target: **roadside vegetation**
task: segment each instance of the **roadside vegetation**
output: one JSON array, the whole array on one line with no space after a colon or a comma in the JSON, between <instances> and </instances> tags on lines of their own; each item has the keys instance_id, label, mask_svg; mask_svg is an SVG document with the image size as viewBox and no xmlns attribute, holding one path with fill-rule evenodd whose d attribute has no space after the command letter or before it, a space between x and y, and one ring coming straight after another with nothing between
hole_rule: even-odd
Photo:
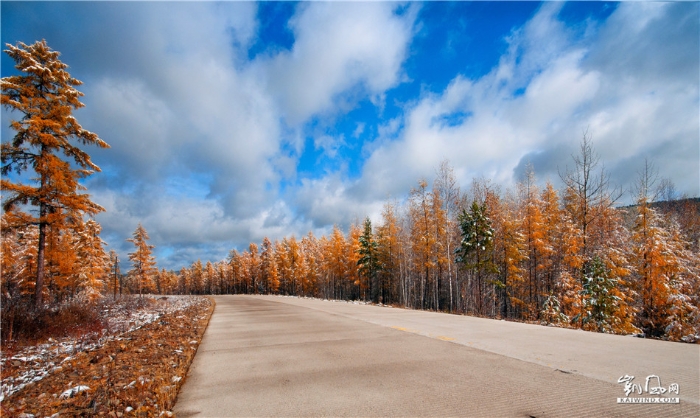
<instances>
[{"instance_id":1,"label":"roadside vegetation","mask_svg":"<svg viewBox=\"0 0 700 418\"><path fill-rule=\"evenodd\" d=\"M0 396L1 415L10 417L79 416L170 416L177 396L213 311L213 303L209 298L188 296L148 297L127 297L117 300L104 300L89 310L97 316L90 321L59 328L62 334L34 341L22 341L4 346L0 363L2 370L2 386Z\"/></svg>"},{"instance_id":2,"label":"roadside vegetation","mask_svg":"<svg viewBox=\"0 0 700 418\"><path fill-rule=\"evenodd\" d=\"M1 309L1 367L0 415L14 417L51 416L150 416L169 415L213 310L213 303L209 298L188 296L164 297L147 296L140 284L156 271L146 231L139 225L131 241L136 248L128 255L133 267L123 276L114 250L107 255L100 235L101 227L92 216L105 210L92 201L80 181L100 170L85 150L92 146L109 148L97 135L82 128L71 112L83 106L79 99L83 95L76 88L82 84L67 73L67 67L43 40L32 44L7 45L5 52L15 61L18 74L2 78L2 105L18 118L10 121L10 128L17 132L13 139L2 141L2 213L0 305Z\"/></svg>"}]
</instances>

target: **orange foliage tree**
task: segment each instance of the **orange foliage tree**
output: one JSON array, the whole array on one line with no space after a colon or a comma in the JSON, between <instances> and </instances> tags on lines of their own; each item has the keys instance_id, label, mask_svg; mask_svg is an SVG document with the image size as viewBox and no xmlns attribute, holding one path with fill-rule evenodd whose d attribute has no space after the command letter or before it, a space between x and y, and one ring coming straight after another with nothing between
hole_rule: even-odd
<instances>
[{"instance_id":1,"label":"orange foliage tree","mask_svg":"<svg viewBox=\"0 0 700 418\"><path fill-rule=\"evenodd\" d=\"M134 252L128 254L129 258L132 262L132 268L129 272L129 276L137 280L139 294L141 297L144 290L151 291L153 286L153 275L157 272L155 259L152 253L153 245L149 245L146 241L150 238L144 227L139 223L131 238L127 240L135 245L136 248Z\"/></svg>"},{"instance_id":2,"label":"orange foliage tree","mask_svg":"<svg viewBox=\"0 0 700 418\"><path fill-rule=\"evenodd\" d=\"M0 185L4 192L4 211L14 211L13 224L5 227L19 227L38 224L37 263L35 286L35 305L40 308L43 303L47 235L51 226L67 226L79 222L85 214L94 215L104 209L91 201L89 195L79 192L85 188L79 184L79 180L99 170L87 153L71 141L81 145L95 145L102 148L108 148L108 144L101 140L98 135L84 129L72 115L73 110L84 106L79 99L83 94L74 87L83 84L66 72L67 66L59 60L59 53L52 50L44 40L29 45L19 42L16 46L8 44L6 52L16 63L15 68L25 74L6 77L1 80L2 91L1 102L3 106L19 113L22 118L11 121L10 126L17 133L11 141L1 143L2 178ZM6 177L11 172L21 173L29 168L37 174L34 185ZM38 215L34 215L21 209L27 204L38 208ZM69 159L62 159L60 153Z\"/></svg>"}]
</instances>

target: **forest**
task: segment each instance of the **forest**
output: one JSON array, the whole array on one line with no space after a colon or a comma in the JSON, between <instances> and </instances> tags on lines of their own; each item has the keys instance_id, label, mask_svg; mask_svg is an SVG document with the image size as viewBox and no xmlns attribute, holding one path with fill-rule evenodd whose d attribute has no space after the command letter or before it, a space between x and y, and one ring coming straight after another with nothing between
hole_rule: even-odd
<instances>
[{"instance_id":1,"label":"forest","mask_svg":"<svg viewBox=\"0 0 700 418\"><path fill-rule=\"evenodd\" d=\"M454 178L453 169L446 162L441 165L432 187L420 180L404 203L386 202L380 221L374 226L369 218L350 227L346 234L337 225L328 236L287 237L279 241L266 238L244 250L232 250L226 260L203 263L199 260L177 272L153 271L144 287L155 293L209 294L274 294L369 302L387 305L555 325L608 333L635 334L678 341L695 342L700 336L700 291L698 246L700 235L700 200L693 199L653 202L653 167L649 163L639 177L637 204L627 207L613 207L614 191L607 190L604 170L584 181L583 173L594 170L581 161L596 162L596 157L585 138L573 172L566 177L567 187L559 193L550 183L538 188L532 170L515 190L503 190L484 179L474 180L467 193L462 193Z\"/></svg>"},{"instance_id":2,"label":"forest","mask_svg":"<svg viewBox=\"0 0 700 418\"><path fill-rule=\"evenodd\" d=\"M700 201L696 198L678 198L671 181L659 178L652 162L641 162L636 184L626 192L612 185L587 131L583 133L578 153L560 163L562 188L556 189L552 182L541 183L531 166L515 188L504 188L484 178L474 179L468 187L459 186L451 163L444 161L436 170L435 181L419 180L404 200L386 202L379 220L358 220L345 231L335 225L327 236L292 236L250 244L247 249L232 249L225 261L197 261L176 271L158 269L146 229L140 224L129 241L135 245L129 256L130 268L123 275L116 252L107 252L94 216L104 210L83 193L80 180L100 170L84 150L68 142L71 137L83 145L109 146L94 133L82 129L70 112L81 106L75 80L44 41L31 45L8 46L10 55L25 74L2 79L2 105L20 113L23 119L10 123L18 135L2 144L2 341L50 324L51 320L79 307L84 310L101 299L129 294L272 294L354 301L534 323L695 343L700 339ZM31 169L37 177L32 186L7 175ZM635 204L623 208L620 203L624 193L632 194Z\"/></svg>"}]
</instances>

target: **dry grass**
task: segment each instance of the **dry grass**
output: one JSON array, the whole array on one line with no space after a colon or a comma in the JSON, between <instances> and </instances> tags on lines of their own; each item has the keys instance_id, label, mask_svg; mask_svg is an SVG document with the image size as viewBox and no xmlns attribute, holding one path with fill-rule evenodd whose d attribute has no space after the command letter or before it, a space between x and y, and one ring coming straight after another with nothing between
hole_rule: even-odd
<instances>
[{"instance_id":1,"label":"dry grass","mask_svg":"<svg viewBox=\"0 0 700 418\"><path fill-rule=\"evenodd\" d=\"M47 374L38 381L30 383L3 399L0 404L2 416L21 417L31 416L48 417L57 413L61 416L172 416L170 412L214 309L214 300L202 297L178 310L162 313L153 321L135 329L108 331L109 336L92 334L99 343L82 340L76 354L66 356L56 345L55 352L58 358L50 361ZM14 381L28 372L27 358L15 356L11 353L3 353L3 387L7 381ZM89 387L78 393L68 394L67 390L79 387ZM48 348L43 356L52 356L52 349ZM152 309L163 303L153 300Z\"/></svg>"}]
</instances>

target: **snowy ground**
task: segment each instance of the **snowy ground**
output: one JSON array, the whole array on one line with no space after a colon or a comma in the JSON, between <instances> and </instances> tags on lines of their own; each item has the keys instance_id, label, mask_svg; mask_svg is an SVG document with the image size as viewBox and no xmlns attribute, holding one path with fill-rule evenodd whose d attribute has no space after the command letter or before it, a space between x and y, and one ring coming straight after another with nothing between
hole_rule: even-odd
<instances>
[{"instance_id":1,"label":"snowy ground","mask_svg":"<svg viewBox=\"0 0 700 418\"><path fill-rule=\"evenodd\" d=\"M125 298L122 302L104 304L100 315L105 325L101 332L93 332L76 337L63 338L58 340L50 339L45 343L34 346L30 346L13 353L8 357L6 352L0 353L0 367L3 371L3 377L0 392L0 402L32 383L37 382L52 374L63 370L62 364L78 354L95 350L101 347L108 341L124 339L126 335L161 318L163 315L183 310L201 301L201 297L187 296L154 296L149 298L152 302L138 305Z\"/></svg>"}]
</instances>

